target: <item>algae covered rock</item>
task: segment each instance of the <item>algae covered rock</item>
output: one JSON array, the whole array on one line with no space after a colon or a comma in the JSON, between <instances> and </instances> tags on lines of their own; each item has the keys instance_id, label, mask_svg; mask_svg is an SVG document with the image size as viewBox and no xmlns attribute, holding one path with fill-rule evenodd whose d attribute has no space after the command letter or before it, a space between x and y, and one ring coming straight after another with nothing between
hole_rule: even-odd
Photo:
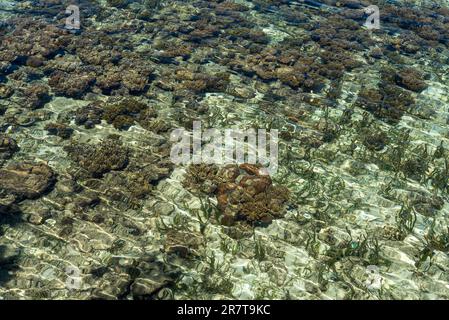
<instances>
[{"instance_id":1,"label":"algae covered rock","mask_svg":"<svg viewBox=\"0 0 449 320\"><path fill-rule=\"evenodd\" d=\"M0 169L0 190L13 195L20 199L35 199L39 197L49 190L54 184L56 180L56 176L52 169L47 165L42 163L38 164L27 163L23 162L24 163L15 163L3 169Z\"/></svg>"}]
</instances>

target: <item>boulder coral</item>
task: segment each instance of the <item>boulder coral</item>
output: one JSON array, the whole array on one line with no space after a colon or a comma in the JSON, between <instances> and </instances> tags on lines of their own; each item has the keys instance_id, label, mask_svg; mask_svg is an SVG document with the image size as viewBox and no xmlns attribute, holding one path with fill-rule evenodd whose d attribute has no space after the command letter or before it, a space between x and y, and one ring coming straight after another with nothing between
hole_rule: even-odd
<instances>
[{"instance_id":1,"label":"boulder coral","mask_svg":"<svg viewBox=\"0 0 449 320\"><path fill-rule=\"evenodd\" d=\"M47 165L42 163L36 164L24 162L19 162L10 165L0 170L0 191L13 195L17 200L28 199L36 199L51 189L56 181L56 175L52 169Z\"/></svg>"},{"instance_id":2,"label":"boulder coral","mask_svg":"<svg viewBox=\"0 0 449 320\"><path fill-rule=\"evenodd\" d=\"M12 138L4 134L0 133L0 159L7 159L11 158L13 154L17 152L19 148L16 141Z\"/></svg>"},{"instance_id":3,"label":"boulder coral","mask_svg":"<svg viewBox=\"0 0 449 320\"><path fill-rule=\"evenodd\" d=\"M144 120L146 116L144 115L152 116L149 114L153 112L146 104L131 98L128 98L116 103L112 103L104 107L104 112L102 116L104 120L108 123L113 125L117 129L122 130L126 130L133 125L136 119Z\"/></svg>"},{"instance_id":4,"label":"boulder coral","mask_svg":"<svg viewBox=\"0 0 449 320\"><path fill-rule=\"evenodd\" d=\"M230 226L239 221L243 221L251 225L258 226L262 226L270 224L272 220L283 216L289 197L289 192L287 188L279 185L274 185L271 178L263 167L257 165L245 164L238 165L228 165L222 168L212 165L192 165L188 168L186 177L184 181L184 186L195 192L200 191L210 195L215 195L218 203L218 208L222 214L221 219L221 224Z\"/></svg>"},{"instance_id":5,"label":"boulder coral","mask_svg":"<svg viewBox=\"0 0 449 320\"><path fill-rule=\"evenodd\" d=\"M425 82L422 78L423 78L422 74L416 70L411 68L406 68L396 74L396 83L400 86L412 91L419 92L420 92L426 89L428 85Z\"/></svg>"}]
</instances>

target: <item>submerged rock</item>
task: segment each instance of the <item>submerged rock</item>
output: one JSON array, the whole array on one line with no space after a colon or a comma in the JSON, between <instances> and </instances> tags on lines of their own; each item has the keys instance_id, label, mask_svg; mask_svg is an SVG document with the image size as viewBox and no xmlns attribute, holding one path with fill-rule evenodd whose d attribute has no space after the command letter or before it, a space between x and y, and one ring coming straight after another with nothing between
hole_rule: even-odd
<instances>
[{"instance_id":1,"label":"submerged rock","mask_svg":"<svg viewBox=\"0 0 449 320\"><path fill-rule=\"evenodd\" d=\"M17 197L17 199L35 199L39 197L51 188L54 184L56 180L56 176L52 169L47 165L42 163L38 164L24 163L18 163L11 165L4 169L0 169L0 190Z\"/></svg>"}]
</instances>

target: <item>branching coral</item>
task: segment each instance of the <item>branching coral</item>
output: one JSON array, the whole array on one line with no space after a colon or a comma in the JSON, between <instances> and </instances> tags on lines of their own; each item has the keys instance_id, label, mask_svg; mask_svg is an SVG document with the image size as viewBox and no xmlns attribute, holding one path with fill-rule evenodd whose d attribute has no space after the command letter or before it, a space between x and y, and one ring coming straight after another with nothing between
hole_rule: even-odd
<instances>
[{"instance_id":1,"label":"branching coral","mask_svg":"<svg viewBox=\"0 0 449 320\"><path fill-rule=\"evenodd\" d=\"M121 142L116 139L110 138L103 141L100 145L96 146L87 144L75 144L67 146L64 149L72 158L75 161L93 177L99 177L108 172L114 170L121 170L128 165L128 152L127 148L123 147Z\"/></svg>"}]
</instances>

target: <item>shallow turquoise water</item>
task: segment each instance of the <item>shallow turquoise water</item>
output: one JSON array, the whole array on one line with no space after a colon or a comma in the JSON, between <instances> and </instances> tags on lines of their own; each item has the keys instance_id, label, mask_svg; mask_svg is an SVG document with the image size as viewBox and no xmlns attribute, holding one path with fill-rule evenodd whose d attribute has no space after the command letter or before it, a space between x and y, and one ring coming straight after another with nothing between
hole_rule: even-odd
<instances>
[{"instance_id":1,"label":"shallow turquoise water","mask_svg":"<svg viewBox=\"0 0 449 320\"><path fill-rule=\"evenodd\" d=\"M449 297L448 125L449 11L447 3L428 1L405 2L395 1L234 1L79 1L80 29L68 28L77 21L76 10L65 13L70 1L0 1L0 106L0 299L445 299ZM240 168L234 180L222 180L223 165L177 165L172 162L170 134L181 127L190 132L194 121L200 121L203 128L279 130L279 170L268 178ZM380 30L365 26L372 13L364 11L371 3L379 8Z\"/></svg>"}]
</instances>

